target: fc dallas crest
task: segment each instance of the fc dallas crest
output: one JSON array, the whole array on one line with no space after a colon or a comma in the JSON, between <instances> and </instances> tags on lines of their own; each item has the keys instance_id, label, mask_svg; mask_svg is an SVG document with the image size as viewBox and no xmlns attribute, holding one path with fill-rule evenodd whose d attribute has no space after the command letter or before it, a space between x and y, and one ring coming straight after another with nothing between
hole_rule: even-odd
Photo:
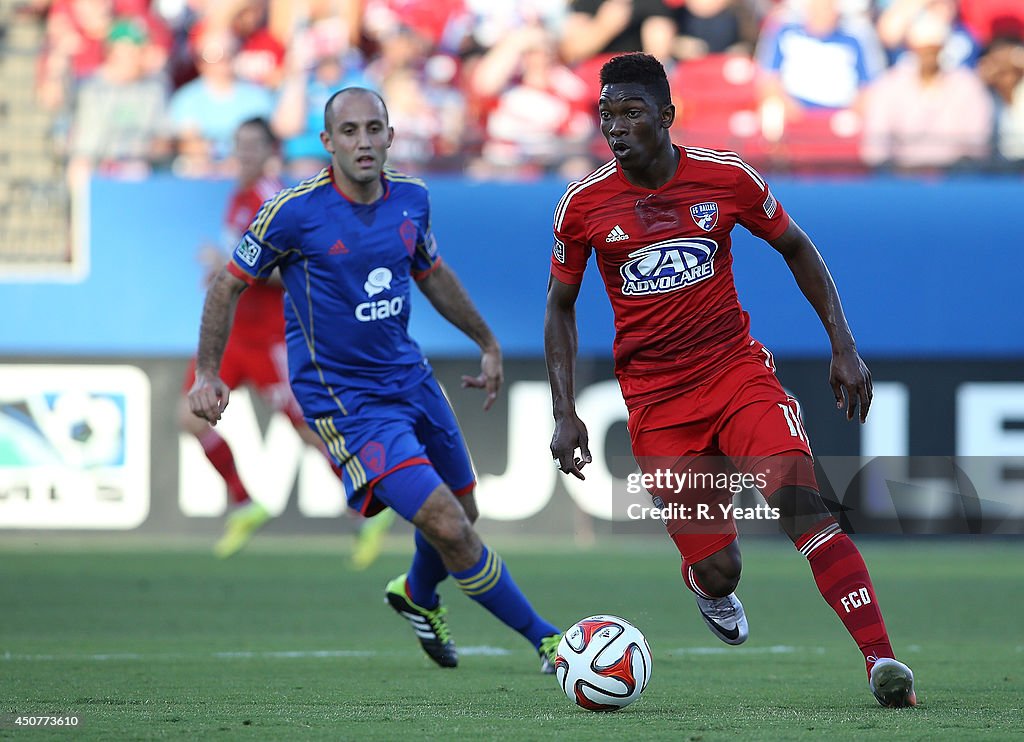
<instances>
[{"instance_id":1,"label":"fc dallas crest","mask_svg":"<svg viewBox=\"0 0 1024 742\"><path fill-rule=\"evenodd\" d=\"M717 224L719 212L717 203L713 202L703 202L690 207L690 213L696 225L706 232L710 232Z\"/></svg>"}]
</instances>

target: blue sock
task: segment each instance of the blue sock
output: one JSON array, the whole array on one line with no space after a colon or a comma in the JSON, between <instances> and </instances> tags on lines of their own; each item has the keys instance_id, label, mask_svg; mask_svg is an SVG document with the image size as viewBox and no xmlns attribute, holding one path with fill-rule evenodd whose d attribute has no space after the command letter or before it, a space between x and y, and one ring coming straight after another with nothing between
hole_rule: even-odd
<instances>
[{"instance_id":1,"label":"blue sock","mask_svg":"<svg viewBox=\"0 0 1024 742\"><path fill-rule=\"evenodd\" d=\"M407 574L407 587L409 596L416 605L428 609L435 609L440 601L436 590L437 585L447 577L448 572L435 548L426 539L418 529L415 532L415 543L416 547L411 566Z\"/></svg>"},{"instance_id":2,"label":"blue sock","mask_svg":"<svg viewBox=\"0 0 1024 742\"><path fill-rule=\"evenodd\" d=\"M508 626L523 635L534 647L538 647L542 638L559 633L559 629L539 616L517 586L499 555L484 546L481 557L477 564L466 570L452 573L462 591L469 597L479 603Z\"/></svg>"}]
</instances>

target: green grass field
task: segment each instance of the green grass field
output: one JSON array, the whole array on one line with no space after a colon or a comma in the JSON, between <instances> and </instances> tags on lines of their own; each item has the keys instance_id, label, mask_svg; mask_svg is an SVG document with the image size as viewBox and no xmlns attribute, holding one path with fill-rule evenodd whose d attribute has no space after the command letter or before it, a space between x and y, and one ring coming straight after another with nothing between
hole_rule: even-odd
<instances>
[{"instance_id":1,"label":"green grass field","mask_svg":"<svg viewBox=\"0 0 1024 742\"><path fill-rule=\"evenodd\" d=\"M662 540L627 542L592 551L555 551L496 541L516 577L542 613L563 626L598 611L619 614L635 622L648 636L655 659L652 682L641 700L621 713L595 714L572 707L550 676L541 676L533 649L452 588L442 589L462 656L458 670L438 669L422 654L406 624L383 605L382 585L406 566L409 557L396 549L363 574L344 570L344 541L263 539L235 559L219 563L197 546L106 541L102 545L10 539L0 549L0 713L76 713L83 719L76 731L0 729L0 738L23 739L517 739L644 739L703 740L766 739L1004 739L1024 736L1024 542L973 541L861 541L897 651L916 673L920 705L917 709L889 710L878 708L867 689L861 655L814 588L806 562L785 543L746 540L741 595L751 624L751 639L739 649L719 644L705 628L679 578L673 549Z\"/></svg>"}]
</instances>

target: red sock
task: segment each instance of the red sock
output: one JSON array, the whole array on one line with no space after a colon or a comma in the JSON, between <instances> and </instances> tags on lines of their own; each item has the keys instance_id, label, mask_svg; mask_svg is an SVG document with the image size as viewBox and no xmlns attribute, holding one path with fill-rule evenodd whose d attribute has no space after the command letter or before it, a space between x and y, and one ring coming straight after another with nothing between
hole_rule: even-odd
<instances>
[{"instance_id":1,"label":"red sock","mask_svg":"<svg viewBox=\"0 0 1024 742\"><path fill-rule=\"evenodd\" d=\"M224 480L232 503L236 505L249 503L250 497L239 477L232 452L226 441L212 428L201 435L199 441L205 454L211 463Z\"/></svg>"},{"instance_id":2,"label":"red sock","mask_svg":"<svg viewBox=\"0 0 1024 742\"><path fill-rule=\"evenodd\" d=\"M808 560L816 583L825 601L832 607L864 655L869 671L875 660L882 657L894 657L885 626L867 568L859 551L832 517L820 522L796 541L795 546Z\"/></svg>"}]
</instances>

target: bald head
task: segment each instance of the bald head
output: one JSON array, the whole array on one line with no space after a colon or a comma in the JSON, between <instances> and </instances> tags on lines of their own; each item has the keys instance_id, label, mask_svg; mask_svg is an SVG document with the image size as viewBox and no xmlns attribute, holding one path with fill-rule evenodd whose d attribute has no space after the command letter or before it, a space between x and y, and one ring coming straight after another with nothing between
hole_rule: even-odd
<instances>
[{"instance_id":1,"label":"bald head","mask_svg":"<svg viewBox=\"0 0 1024 742\"><path fill-rule=\"evenodd\" d=\"M388 121L388 114L386 106L381 96L376 92L367 88L357 87L347 87L335 92L326 102L324 112L324 131L330 131L335 118L335 113L344 109L348 101L358 97L374 100L379 106L381 116L386 125Z\"/></svg>"},{"instance_id":2,"label":"bald head","mask_svg":"<svg viewBox=\"0 0 1024 742\"><path fill-rule=\"evenodd\" d=\"M384 102L376 92L363 88L346 88L334 94L325 105L325 127L320 137L325 150L331 155L335 184L349 199L368 204L382 196L383 190L381 177L394 132L388 121L388 113Z\"/></svg>"}]
</instances>

